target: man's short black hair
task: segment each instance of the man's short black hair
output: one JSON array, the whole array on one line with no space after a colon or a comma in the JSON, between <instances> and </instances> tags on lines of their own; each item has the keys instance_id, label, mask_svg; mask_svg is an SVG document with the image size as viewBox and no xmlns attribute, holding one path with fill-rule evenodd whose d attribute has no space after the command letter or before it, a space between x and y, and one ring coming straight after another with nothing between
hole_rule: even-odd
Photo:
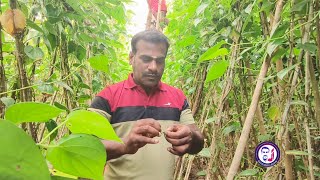
<instances>
[{"instance_id":1,"label":"man's short black hair","mask_svg":"<svg viewBox=\"0 0 320 180\"><path fill-rule=\"evenodd\" d=\"M168 49L170 45L167 37L162 33L158 31L154 30L146 30L141 32L140 32L133 36L133 37L131 41L131 47L133 54L136 54L137 50L136 46L138 42L138 41L142 40L147 42L154 43L156 44L161 43L165 44L167 49L166 54L168 51Z\"/></svg>"}]
</instances>

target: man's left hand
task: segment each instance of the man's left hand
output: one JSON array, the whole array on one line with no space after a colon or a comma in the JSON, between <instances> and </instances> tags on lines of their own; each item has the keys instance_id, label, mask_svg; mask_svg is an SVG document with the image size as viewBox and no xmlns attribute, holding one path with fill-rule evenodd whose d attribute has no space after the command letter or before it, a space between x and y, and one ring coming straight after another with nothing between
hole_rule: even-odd
<instances>
[{"instance_id":1,"label":"man's left hand","mask_svg":"<svg viewBox=\"0 0 320 180\"><path fill-rule=\"evenodd\" d=\"M186 125L177 124L170 126L166 131L165 133L165 137L168 142L172 144L172 147L169 147L168 150L170 152L173 154L180 156L185 155L183 154L187 153L191 146L193 138L193 133L192 129L188 126Z\"/></svg>"}]
</instances>

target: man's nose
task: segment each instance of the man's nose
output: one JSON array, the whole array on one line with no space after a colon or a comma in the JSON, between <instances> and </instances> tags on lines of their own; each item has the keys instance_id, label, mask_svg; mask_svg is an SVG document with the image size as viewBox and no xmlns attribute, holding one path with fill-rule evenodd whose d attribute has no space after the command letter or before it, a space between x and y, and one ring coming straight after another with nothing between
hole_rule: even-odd
<instances>
[{"instance_id":1,"label":"man's nose","mask_svg":"<svg viewBox=\"0 0 320 180\"><path fill-rule=\"evenodd\" d=\"M148 68L150 71L156 71L157 69L157 64L155 60L153 60L149 63Z\"/></svg>"}]
</instances>

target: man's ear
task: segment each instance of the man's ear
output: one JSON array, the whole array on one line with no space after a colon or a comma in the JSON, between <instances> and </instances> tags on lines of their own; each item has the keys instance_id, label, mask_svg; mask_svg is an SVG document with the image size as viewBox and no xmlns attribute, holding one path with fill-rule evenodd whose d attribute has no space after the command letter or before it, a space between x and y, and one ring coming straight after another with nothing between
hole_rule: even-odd
<instances>
[{"instance_id":1,"label":"man's ear","mask_svg":"<svg viewBox=\"0 0 320 180\"><path fill-rule=\"evenodd\" d=\"M133 64L134 56L133 52L131 51L129 54L129 64L132 65Z\"/></svg>"}]
</instances>

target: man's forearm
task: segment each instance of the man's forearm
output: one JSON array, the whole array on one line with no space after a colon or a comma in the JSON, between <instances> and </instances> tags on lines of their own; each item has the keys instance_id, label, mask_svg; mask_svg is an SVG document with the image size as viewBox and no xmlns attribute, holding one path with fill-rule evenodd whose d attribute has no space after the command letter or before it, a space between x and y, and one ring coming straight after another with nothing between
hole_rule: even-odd
<instances>
[{"instance_id":1,"label":"man's forearm","mask_svg":"<svg viewBox=\"0 0 320 180\"><path fill-rule=\"evenodd\" d=\"M104 145L107 153L107 161L109 160L118 158L125 154L124 151L124 144L122 144L118 142L105 140L101 140L101 141Z\"/></svg>"}]
</instances>

